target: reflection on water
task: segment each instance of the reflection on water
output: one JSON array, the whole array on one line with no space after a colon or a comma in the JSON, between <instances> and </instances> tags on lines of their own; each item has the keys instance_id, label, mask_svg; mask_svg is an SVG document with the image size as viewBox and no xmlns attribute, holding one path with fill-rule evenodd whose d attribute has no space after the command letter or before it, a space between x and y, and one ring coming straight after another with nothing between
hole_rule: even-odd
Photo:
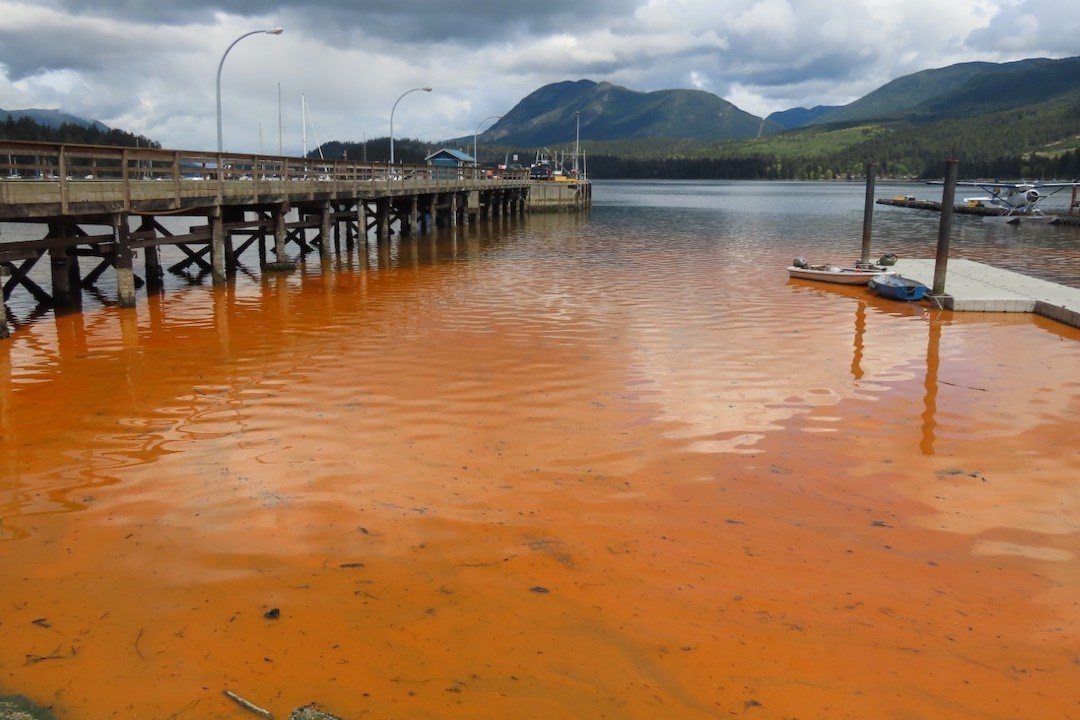
<instances>
[{"instance_id":1,"label":"reflection on water","mask_svg":"<svg viewBox=\"0 0 1080 720\"><path fill-rule=\"evenodd\" d=\"M587 215L542 215L371 245L323 264L313 255L288 275L241 274L223 289L177 279L129 312L88 300L84 313L31 315L17 299L18 332L0 347L0 670L0 692L28 693L68 717L223 717L234 710L219 692L228 687L282 715L315 698L343 717L551 716L714 717L761 707L770 716L989 717L1007 700L1045 716L1063 716L1069 702L1060 682L1074 671L1077 531L1075 418L1080 407L1080 332L1035 317L946 313L785 277L791 256L852 256L861 236L862 186L769 183L602 183ZM958 221L962 256L1023 262L1065 282L1078 275L1076 234L1004 235ZM877 208L873 251L915 256L936 237L937 217Z\"/></svg>"}]
</instances>

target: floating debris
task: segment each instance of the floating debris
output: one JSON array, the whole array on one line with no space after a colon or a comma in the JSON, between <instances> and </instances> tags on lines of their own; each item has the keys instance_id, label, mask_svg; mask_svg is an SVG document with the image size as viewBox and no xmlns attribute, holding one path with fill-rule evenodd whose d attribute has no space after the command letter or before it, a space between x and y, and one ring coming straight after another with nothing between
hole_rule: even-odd
<instances>
[{"instance_id":1,"label":"floating debris","mask_svg":"<svg viewBox=\"0 0 1080 720\"><path fill-rule=\"evenodd\" d=\"M343 720L337 716L325 712L320 709L320 706L315 703L309 703L308 705L302 706L294 709L290 714L288 720Z\"/></svg>"},{"instance_id":2,"label":"floating debris","mask_svg":"<svg viewBox=\"0 0 1080 720\"><path fill-rule=\"evenodd\" d=\"M244 708L267 719L272 719L272 714L267 710L258 706L253 703L226 689L222 691L226 696Z\"/></svg>"}]
</instances>

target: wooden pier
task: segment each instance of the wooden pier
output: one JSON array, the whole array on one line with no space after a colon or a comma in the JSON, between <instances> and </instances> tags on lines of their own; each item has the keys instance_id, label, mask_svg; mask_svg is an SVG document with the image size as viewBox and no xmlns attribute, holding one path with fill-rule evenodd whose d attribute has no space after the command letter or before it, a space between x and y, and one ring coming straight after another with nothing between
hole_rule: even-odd
<instances>
[{"instance_id":1,"label":"wooden pier","mask_svg":"<svg viewBox=\"0 0 1080 720\"><path fill-rule=\"evenodd\" d=\"M403 237L432 226L451 227L505 215L519 215L531 210L531 191L537 184L522 171L491 177L480 168L374 163L257 155L0 141L0 222L33 224L44 228L40 239L10 241L0 235L0 277L5 301L16 288L24 288L42 304L65 305L109 269L115 270L119 306L134 307L137 287L160 288L163 276L159 248L168 245L180 249L185 258L167 269L174 271L196 268L221 285L236 270L239 256L254 245L264 272L292 268L289 244L296 244L301 255L317 250L322 256L366 242L370 233L380 242L396 233ZM547 188L537 192L544 208L582 208L590 202L589 184L585 180L559 189L557 197ZM47 253L51 261L51 293L31 279L29 272ZM174 234L159 221L163 217L193 217L187 233ZM145 278L138 277L133 262L137 250L145 259ZM78 258L93 257L96 267L82 276ZM0 336L6 335L5 309L0 302Z\"/></svg>"}]
</instances>

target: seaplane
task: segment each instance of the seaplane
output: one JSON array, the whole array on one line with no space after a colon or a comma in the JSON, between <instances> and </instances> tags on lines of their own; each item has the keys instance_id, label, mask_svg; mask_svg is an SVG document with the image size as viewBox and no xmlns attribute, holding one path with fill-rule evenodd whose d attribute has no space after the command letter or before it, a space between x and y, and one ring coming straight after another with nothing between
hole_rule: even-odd
<instances>
[{"instance_id":1,"label":"seaplane","mask_svg":"<svg viewBox=\"0 0 1080 720\"><path fill-rule=\"evenodd\" d=\"M962 198L964 204L973 207L990 207L999 209L998 214L984 215L984 221L1012 224L1017 224L1022 221L1049 223L1056 221L1057 216L1044 214L1037 204L1049 197L1067 188L1080 188L1080 182L1052 182L1048 183L1008 182L958 181L957 187L976 187L984 191L985 195ZM942 185L944 181L931 181L930 184Z\"/></svg>"}]
</instances>

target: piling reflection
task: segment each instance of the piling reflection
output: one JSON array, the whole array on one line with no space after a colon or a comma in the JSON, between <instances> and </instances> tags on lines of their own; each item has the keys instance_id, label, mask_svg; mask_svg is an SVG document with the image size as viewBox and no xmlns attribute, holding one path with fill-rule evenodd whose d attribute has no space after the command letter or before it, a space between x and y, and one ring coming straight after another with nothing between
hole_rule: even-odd
<instances>
[{"instance_id":1,"label":"piling reflection","mask_svg":"<svg viewBox=\"0 0 1080 720\"><path fill-rule=\"evenodd\" d=\"M926 367L924 383L925 392L923 400L922 427L922 437L920 443L920 449L923 454L929 456L934 455L938 385L939 354L941 335L941 320L932 318L928 323L928 333L926 359Z\"/></svg>"}]
</instances>

